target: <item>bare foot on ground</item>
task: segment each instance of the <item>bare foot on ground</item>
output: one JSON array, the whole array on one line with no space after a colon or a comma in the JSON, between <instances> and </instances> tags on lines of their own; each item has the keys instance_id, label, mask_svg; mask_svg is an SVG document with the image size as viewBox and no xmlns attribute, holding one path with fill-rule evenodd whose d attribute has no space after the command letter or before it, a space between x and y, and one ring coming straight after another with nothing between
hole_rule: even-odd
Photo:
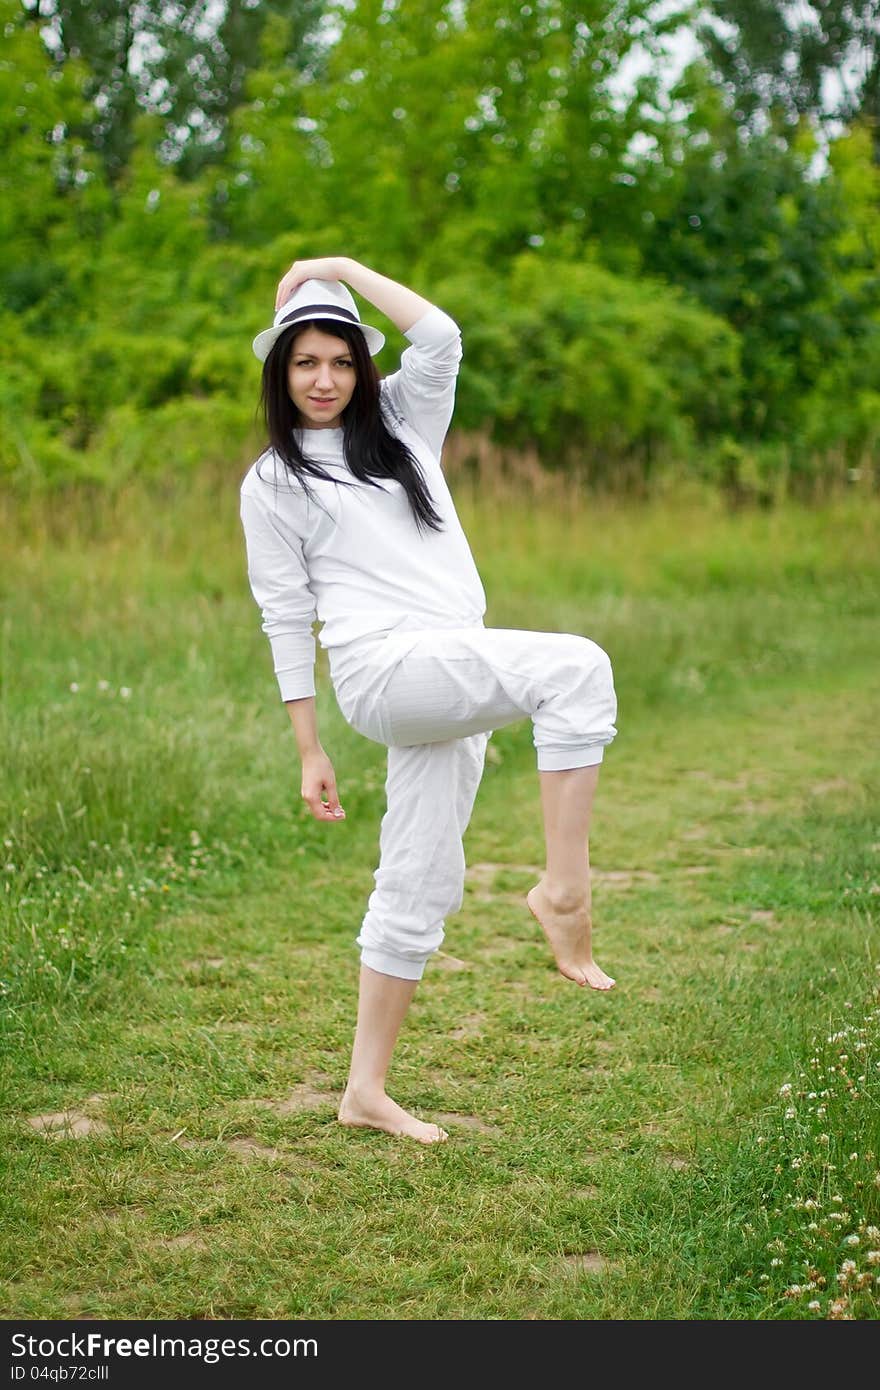
<instances>
[{"instance_id":1,"label":"bare foot on ground","mask_svg":"<svg viewBox=\"0 0 880 1390\"><path fill-rule=\"evenodd\" d=\"M528 908L541 926L553 951L559 969L562 974L582 986L588 985L592 988L603 992L611 989L615 983L593 960L591 946L591 915L585 904L566 909L552 906L542 881L530 890L526 897Z\"/></svg>"},{"instance_id":2,"label":"bare foot on ground","mask_svg":"<svg viewBox=\"0 0 880 1390\"><path fill-rule=\"evenodd\" d=\"M405 1110L384 1093L363 1097L355 1097L348 1088L342 1098L338 1114L339 1121L346 1126L375 1128L394 1135L412 1138L424 1144L434 1144L448 1139L448 1133L437 1125L424 1123Z\"/></svg>"}]
</instances>

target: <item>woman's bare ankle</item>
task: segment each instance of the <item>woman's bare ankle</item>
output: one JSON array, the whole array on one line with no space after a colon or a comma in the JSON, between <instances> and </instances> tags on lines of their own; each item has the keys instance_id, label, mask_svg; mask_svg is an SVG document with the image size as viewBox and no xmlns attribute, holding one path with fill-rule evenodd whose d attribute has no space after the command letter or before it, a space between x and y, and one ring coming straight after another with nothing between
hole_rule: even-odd
<instances>
[{"instance_id":1,"label":"woman's bare ankle","mask_svg":"<svg viewBox=\"0 0 880 1390\"><path fill-rule=\"evenodd\" d=\"M384 1079L378 1080L353 1079L349 1078L346 1084L341 1103L356 1106L362 1106L379 1101L386 1095Z\"/></svg>"},{"instance_id":2,"label":"woman's bare ankle","mask_svg":"<svg viewBox=\"0 0 880 1390\"><path fill-rule=\"evenodd\" d=\"M541 893L552 910L557 913L564 914L590 907L590 889L588 883L568 882L550 879L545 873L538 886Z\"/></svg>"}]
</instances>

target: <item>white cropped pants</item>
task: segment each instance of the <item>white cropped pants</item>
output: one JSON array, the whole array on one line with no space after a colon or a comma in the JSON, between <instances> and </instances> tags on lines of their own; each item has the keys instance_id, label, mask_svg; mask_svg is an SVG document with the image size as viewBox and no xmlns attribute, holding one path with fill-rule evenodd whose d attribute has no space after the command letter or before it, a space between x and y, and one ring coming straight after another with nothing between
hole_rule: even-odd
<instances>
[{"instance_id":1,"label":"white cropped pants","mask_svg":"<svg viewBox=\"0 0 880 1390\"><path fill-rule=\"evenodd\" d=\"M482 775L487 740L493 730L525 717L532 718L538 770L549 772L601 763L605 746L614 739L617 705L609 657L594 641L575 635L476 627L399 631L331 650L331 674L339 706L348 723L365 736L387 746L386 808L380 831L380 861L359 936L362 963L379 973L419 980L429 957L443 942L445 917L461 908L465 863L462 842Z\"/></svg>"}]
</instances>

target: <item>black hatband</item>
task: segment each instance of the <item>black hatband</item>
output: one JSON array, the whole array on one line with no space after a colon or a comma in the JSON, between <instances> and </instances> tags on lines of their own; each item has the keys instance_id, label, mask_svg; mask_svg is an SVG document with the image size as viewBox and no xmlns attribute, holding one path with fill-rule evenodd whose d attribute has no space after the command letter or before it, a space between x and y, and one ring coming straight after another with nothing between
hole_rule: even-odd
<instances>
[{"instance_id":1,"label":"black hatband","mask_svg":"<svg viewBox=\"0 0 880 1390\"><path fill-rule=\"evenodd\" d=\"M311 305L298 308L292 311L281 320L278 326L283 326L302 318L319 318L329 316L334 317L343 317L361 327L359 317L350 311L335 305Z\"/></svg>"}]
</instances>

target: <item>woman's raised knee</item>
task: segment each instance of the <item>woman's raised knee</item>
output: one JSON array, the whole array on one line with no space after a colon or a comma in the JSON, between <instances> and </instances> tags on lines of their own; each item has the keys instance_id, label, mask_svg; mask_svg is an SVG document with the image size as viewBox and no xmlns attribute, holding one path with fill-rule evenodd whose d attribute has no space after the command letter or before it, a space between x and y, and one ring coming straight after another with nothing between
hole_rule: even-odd
<instances>
[{"instance_id":1,"label":"woman's raised knee","mask_svg":"<svg viewBox=\"0 0 880 1390\"><path fill-rule=\"evenodd\" d=\"M585 679L595 682L613 684L613 672L611 660L607 652L593 640L583 636L572 634L565 634L567 645L567 658L576 668L581 680Z\"/></svg>"}]
</instances>

